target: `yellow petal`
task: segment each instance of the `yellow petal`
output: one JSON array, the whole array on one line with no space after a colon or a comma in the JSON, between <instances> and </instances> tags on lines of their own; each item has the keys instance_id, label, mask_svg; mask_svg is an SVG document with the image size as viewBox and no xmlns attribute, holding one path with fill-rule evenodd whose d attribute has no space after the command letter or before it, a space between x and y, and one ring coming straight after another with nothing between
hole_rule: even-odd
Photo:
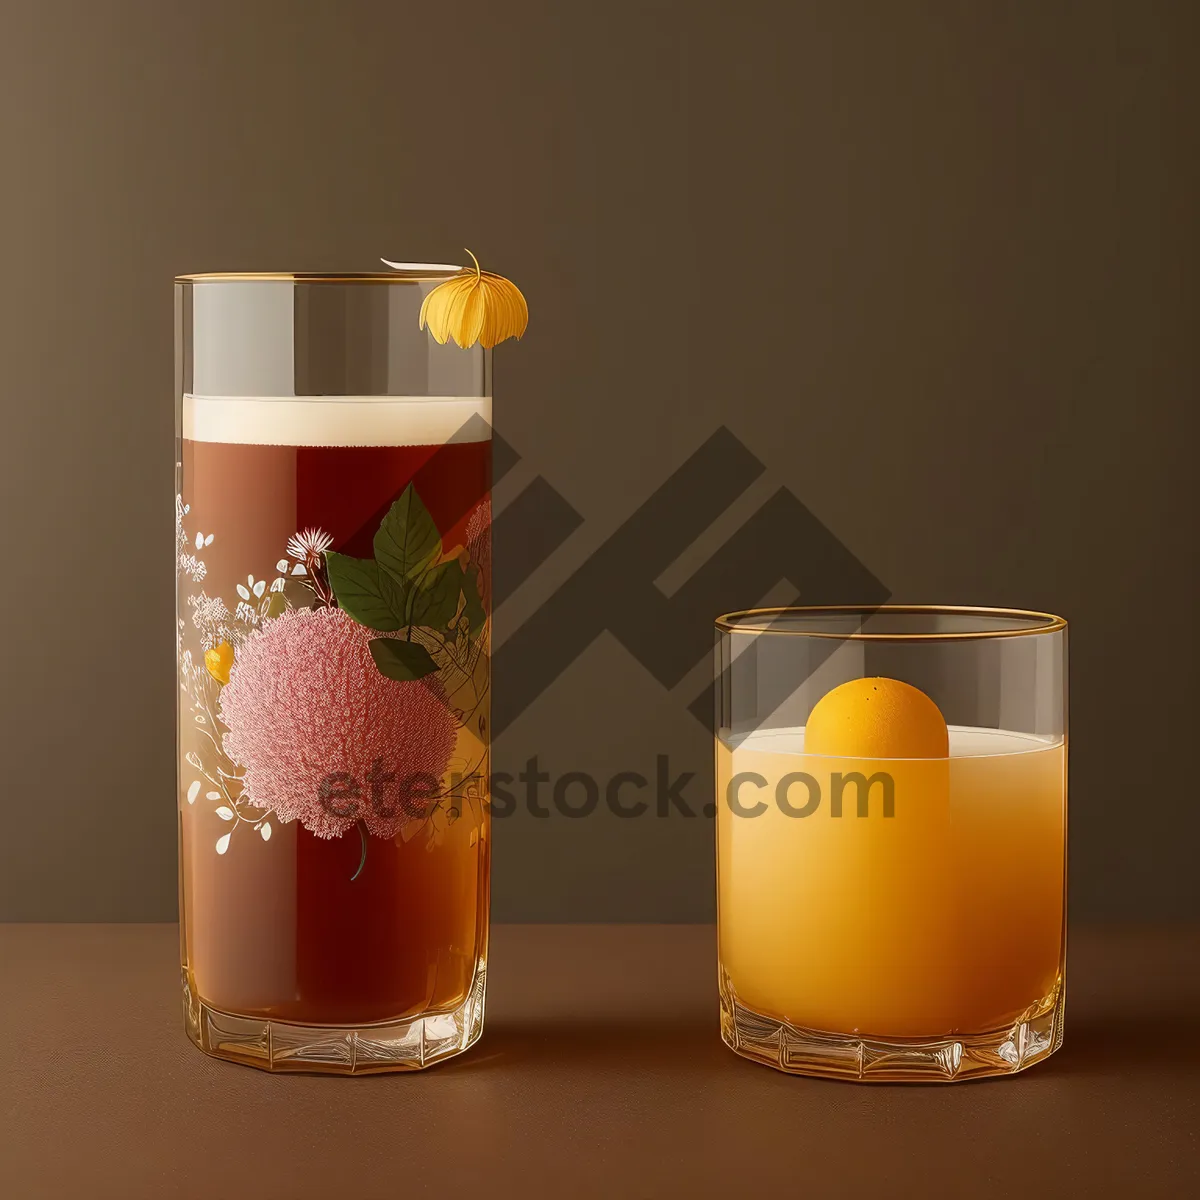
<instances>
[{"instance_id":1,"label":"yellow petal","mask_svg":"<svg viewBox=\"0 0 1200 1200\"><path fill-rule=\"evenodd\" d=\"M457 290L457 284L461 281L458 276L433 289L426 297L421 309L420 324L423 329L426 325L435 339L439 344L445 344L449 336L448 314L451 301Z\"/></svg>"},{"instance_id":2,"label":"yellow petal","mask_svg":"<svg viewBox=\"0 0 1200 1200\"><path fill-rule=\"evenodd\" d=\"M484 318L479 336L481 345L487 348L494 346L499 339L499 332L503 327L503 297L496 292L486 277L481 280L481 293L484 299Z\"/></svg>"},{"instance_id":3,"label":"yellow petal","mask_svg":"<svg viewBox=\"0 0 1200 1200\"><path fill-rule=\"evenodd\" d=\"M477 342L483 325L485 310L484 294L478 279L472 278L466 287L462 287L456 295L452 305L449 321L450 329L455 341L463 348L468 348Z\"/></svg>"},{"instance_id":4,"label":"yellow petal","mask_svg":"<svg viewBox=\"0 0 1200 1200\"><path fill-rule=\"evenodd\" d=\"M491 335L488 339L481 338L481 343L486 346L493 345L510 337L520 338L526 330L528 322L528 309L522 293L515 285L503 277L484 272L483 279L487 293L489 310L493 315L493 323L489 331Z\"/></svg>"},{"instance_id":5,"label":"yellow petal","mask_svg":"<svg viewBox=\"0 0 1200 1200\"><path fill-rule=\"evenodd\" d=\"M419 328L423 331L426 327L428 315L437 290L436 287L426 295L422 303L419 315Z\"/></svg>"},{"instance_id":6,"label":"yellow petal","mask_svg":"<svg viewBox=\"0 0 1200 1200\"><path fill-rule=\"evenodd\" d=\"M452 339L464 349L477 343L488 349L510 337L520 338L526 330L528 322L528 307L520 290L508 280L492 273L480 271L477 261L474 269L467 269L431 290L423 301L419 316L419 327L428 331L440 345Z\"/></svg>"},{"instance_id":7,"label":"yellow petal","mask_svg":"<svg viewBox=\"0 0 1200 1200\"><path fill-rule=\"evenodd\" d=\"M230 673L234 659L234 649L228 642L221 642L218 646L208 649L204 655L205 665L211 676L223 685L229 683Z\"/></svg>"}]
</instances>

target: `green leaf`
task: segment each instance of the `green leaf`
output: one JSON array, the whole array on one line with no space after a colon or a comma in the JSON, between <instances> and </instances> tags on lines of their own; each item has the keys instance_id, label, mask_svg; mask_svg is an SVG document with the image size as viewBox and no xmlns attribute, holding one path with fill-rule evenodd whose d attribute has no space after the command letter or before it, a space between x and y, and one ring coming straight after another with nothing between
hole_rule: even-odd
<instances>
[{"instance_id":1,"label":"green leaf","mask_svg":"<svg viewBox=\"0 0 1200 1200\"><path fill-rule=\"evenodd\" d=\"M358 622L380 632L391 632L403 628L405 597L402 589L373 560L356 558L327 550L324 556L330 583L341 608Z\"/></svg>"},{"instance_id":2,"label":"green leaf","mask_svg":"<svg viewBox=\"0 0 1200 1200\"><path fill-rule=\"evenodd\" d=\"M413 623L444 631L458 611L459 596L463 586L463 573L458 561L451 559L432 568L421 577L413 593L410 605L410 618Z\"/></svg>"},{"instance_id":3,"label":"green leaf","mask_svg":"<svg viewBox=\"0 0 1200 1200\"><path fill-rule=\"evenodd\" d=\"M441 553L441 537L436 525L411 482L385 515L374 538L375 561L398 583L404 585L425 571Z\"/></svg>"},{"instance_id":4,"label":"green leaf","mask_svg":"<svg viewBox=\"0 0 1200 1200\"><path fill-rule=\"evenodd\" d=\"M282 592L275 592L270 595L264 614L265 618L272 618L281 615L287 608L287 602L286 598Z\"/></svg>"},{"instance_id":5,"label":"green leaf","mask_svg":"<svg viewBox=\"0 0 1200 1200\"><path fill-rule=\"evenodd\" d=\"M483 607L478 587L478 568L476 567L464 574L462 588L465 604L464 612L467 617L469 631L474 638L482 628L486 620L486 613Z\"/></svg>"},{"instance_id":6,"label":"green leaf","mask_svg":"<svg viewBox=\"0 0 1200 1200\"><path fill-rule=\"evenodd\" d=\"M376 638L369 641L369 649L380 672L388 678L399 681L410 681L419 679L438 670L436 664L426 649L418 643L389 638Z\"/></svg>"}]
</instances>

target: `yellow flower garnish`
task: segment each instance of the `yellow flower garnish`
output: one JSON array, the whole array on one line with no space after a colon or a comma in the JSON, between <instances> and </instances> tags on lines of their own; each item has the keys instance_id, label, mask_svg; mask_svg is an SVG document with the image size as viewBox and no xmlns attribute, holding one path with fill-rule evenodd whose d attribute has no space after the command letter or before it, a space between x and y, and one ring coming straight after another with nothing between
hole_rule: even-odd
<instances>
[{"instance_id":1,"label":"yellow flower garnish","mask_svg":"<svg viewBox=\"0 0 1200 1200\"><path fill-rule=\"evenodd\" d=\"M234 659L234 649L227 641L205 651L204 657L205 665L211 676L223 685L229 683L230 673Z\"/></svg>"},{"instance_id":2,"label":"yellow flower garnish","mask_svg":"<svg viewBox=\"0 0 1200 1200\"><path fill-rule=\"evenodd\" d=\"M474 270L468 269L438 285L424 298L419 317L420 328L427 328L437 342L444 345L451 337L463 349L469 348L477 342L488 349L511 337L520 338L528 326L528 308L521 291L506 278L481 270L473 253L467 249L474 263Z\"/></svg>"}]
</instances>

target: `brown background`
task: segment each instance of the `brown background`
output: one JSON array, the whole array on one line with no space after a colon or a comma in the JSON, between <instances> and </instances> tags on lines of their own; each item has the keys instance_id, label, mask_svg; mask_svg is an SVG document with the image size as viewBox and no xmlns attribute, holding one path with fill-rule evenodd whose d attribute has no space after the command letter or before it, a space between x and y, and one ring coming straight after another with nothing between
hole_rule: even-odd
<instances>
[{"instance_id":1,"label":"brown background","mask_svg":"<svg viewBox=\"0 0 1200 1200\"><path fill-rule=\"evenodd\" d=\"M524 286L534 318L525 344L497 352L497 419L528 477L544 475L586 523L498 618L513 628L717 426L725 423L903 600L1038 606L1067 614L1072 626L1072 890L1075 915L1093 919L1200 914L1194 855L1200 812L1188 784L1196 721L1194 417L1195 211L1196 6L1188 3L604 4L53 0L3 4L0 46L0 222L6 278L0 293L4 603L2 712L6 751L0 918L169 920L175 909L171 631L172 275L214 269L372 269L378 256L459 261L463 242ZM619 821L601 814L584 821L517 816L498 825L494 909L505 919L705 919L712 914L712 827L703 819ZM497 744L497 767L514 769L536 752L548 770L651 771L658 752L705 778L709 743L683 706L694 690L669 695L605 636Z\"/></svg>"}]
</instances>

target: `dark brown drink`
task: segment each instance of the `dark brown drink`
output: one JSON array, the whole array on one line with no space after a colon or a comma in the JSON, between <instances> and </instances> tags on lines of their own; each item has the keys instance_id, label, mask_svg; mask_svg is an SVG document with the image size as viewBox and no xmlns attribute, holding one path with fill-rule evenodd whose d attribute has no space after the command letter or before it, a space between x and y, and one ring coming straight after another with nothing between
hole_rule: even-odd
<instances>
[{"instance_id":1,"label":"dark brown drink","mask_svg":"<svg viewBox=\"0 0 1200 1200\"><path fill-rule=\"evenodd\" d=\"M182 903L185 975L192 1003L220 1026L224 1017L359 1027L454 1011L467 1002L485 963L489 854L487 805L490 439L396 445L416 436L451 436L462 417L451 400L214 400L186 397L178 516ZM296 428L306 442L335 441L347 444L274 444Z\"/></svg>"}]
</instances>

